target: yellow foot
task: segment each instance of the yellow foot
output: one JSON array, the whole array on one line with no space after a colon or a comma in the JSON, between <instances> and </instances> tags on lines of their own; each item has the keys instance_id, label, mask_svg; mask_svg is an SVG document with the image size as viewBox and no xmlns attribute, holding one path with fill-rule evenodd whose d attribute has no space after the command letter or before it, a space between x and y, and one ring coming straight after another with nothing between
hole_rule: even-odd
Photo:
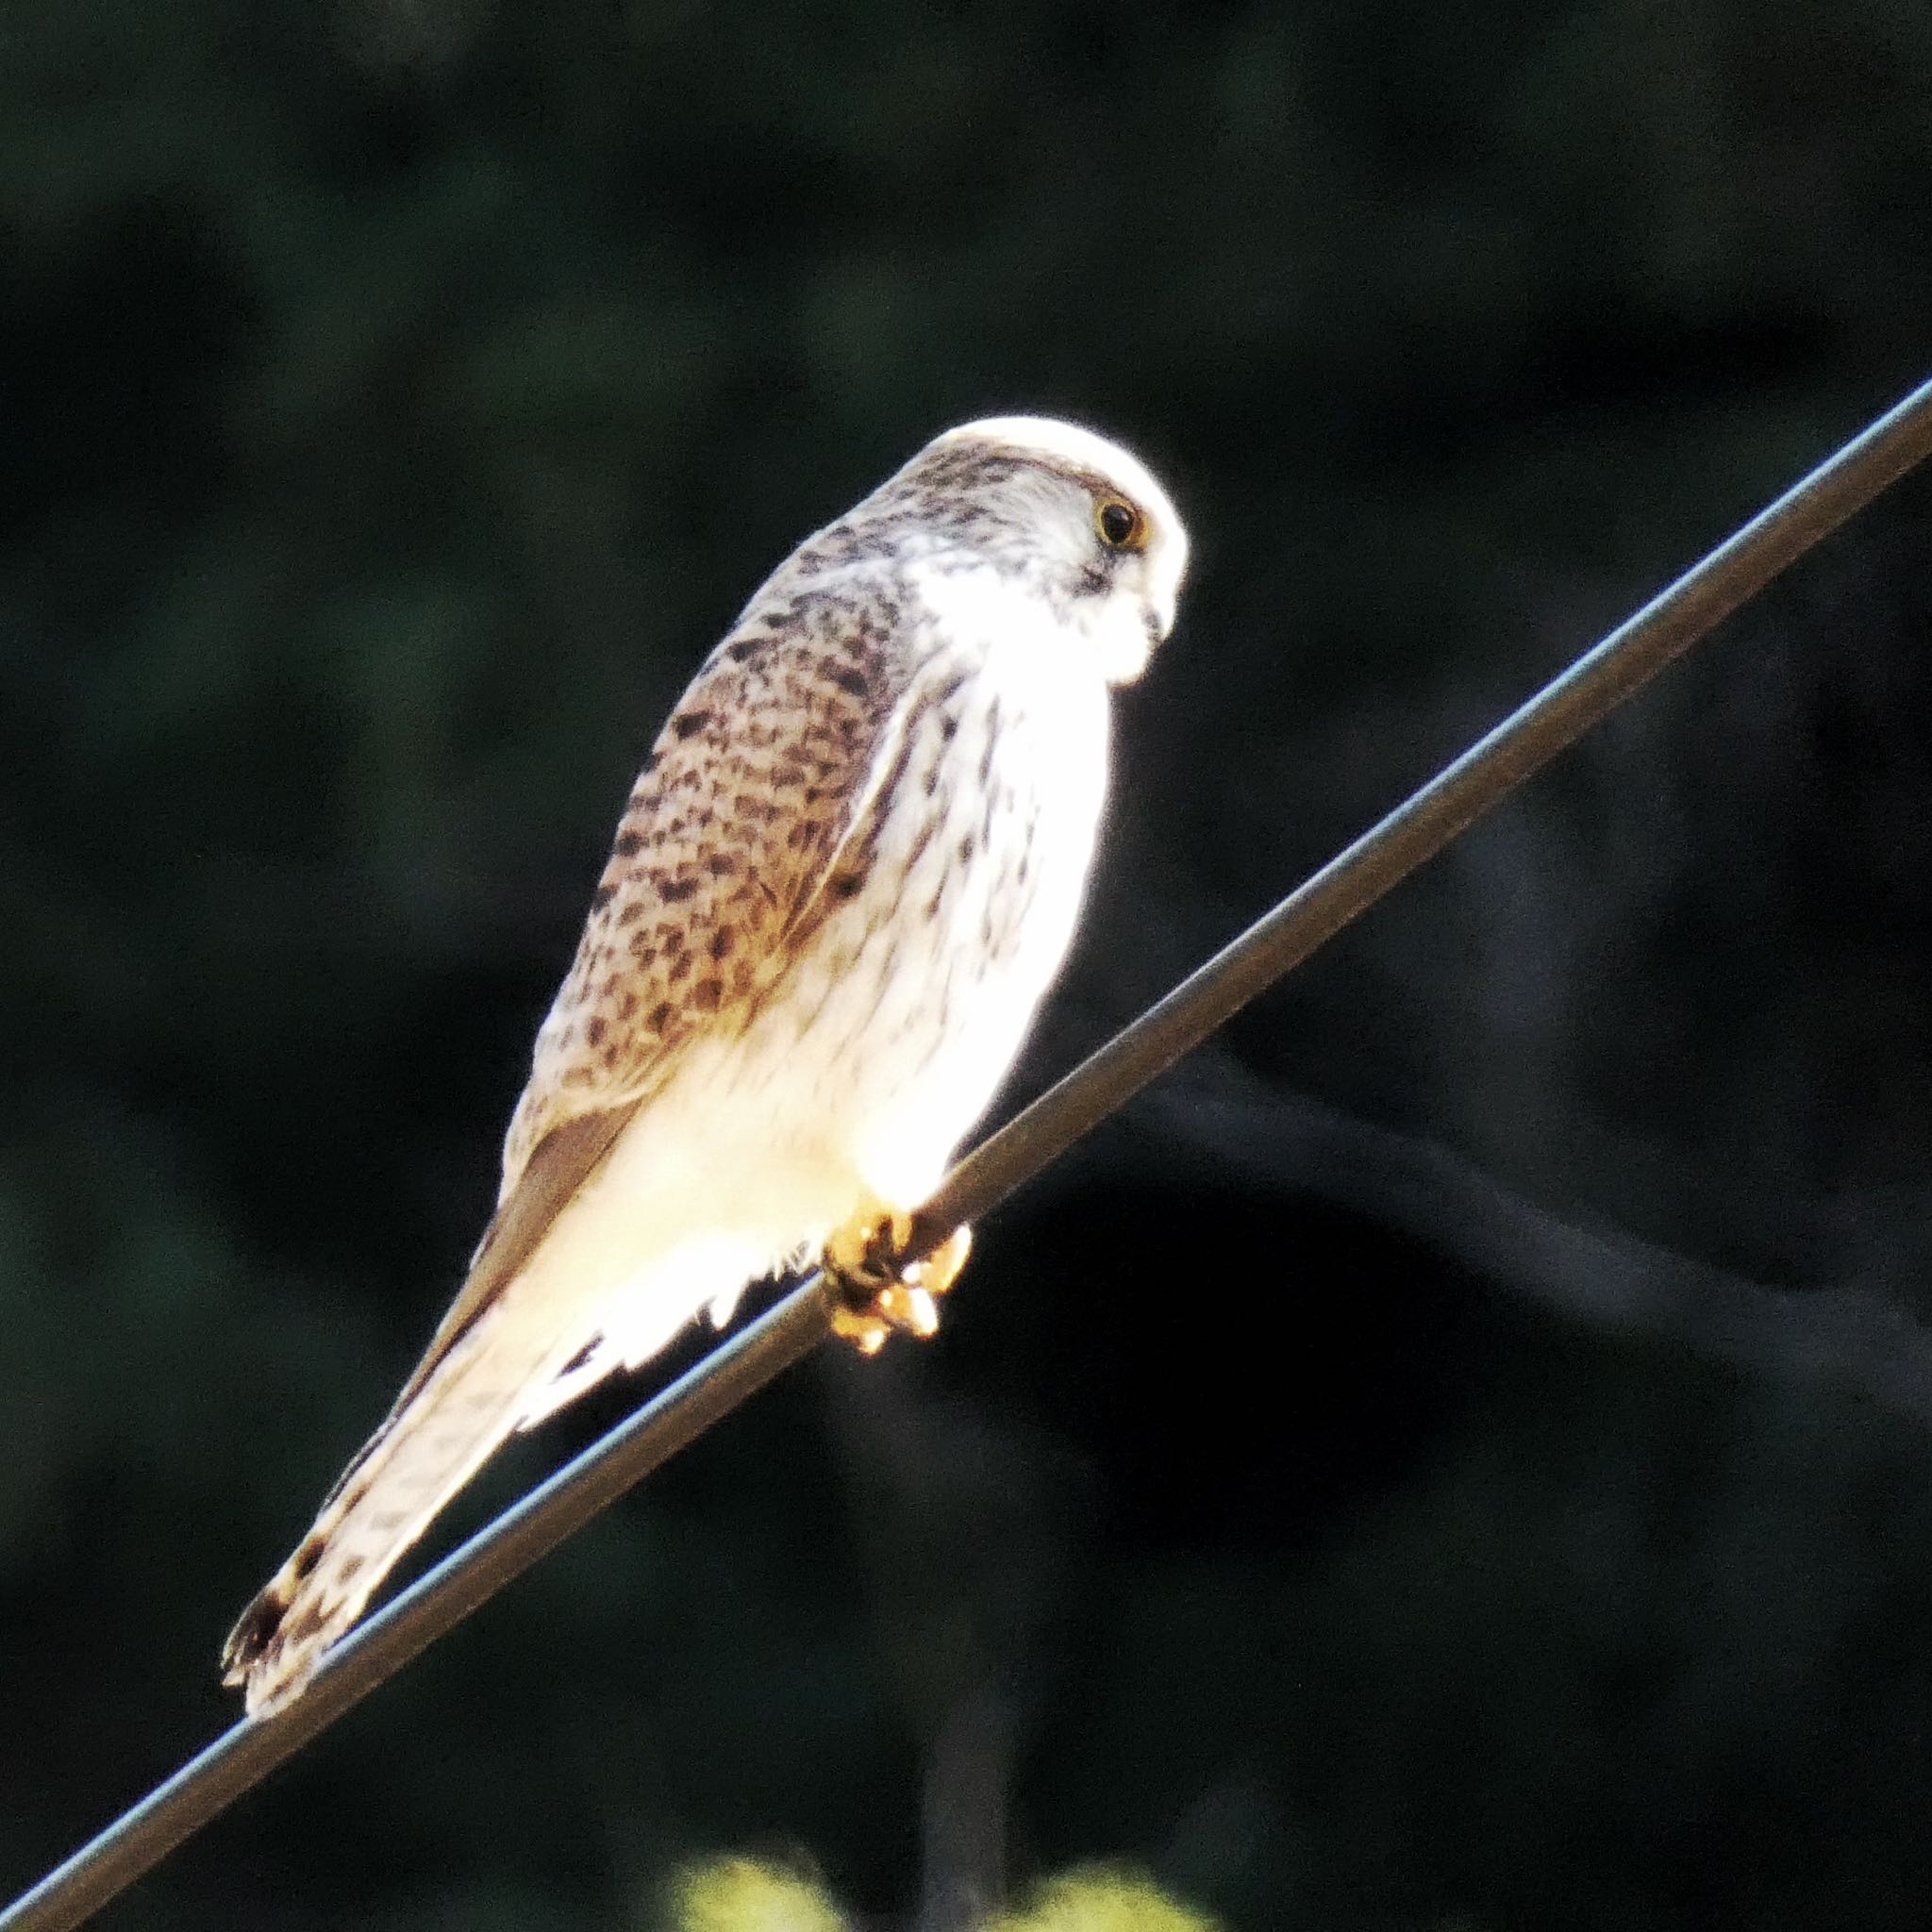
<instances>
[{"instance_id":1,"label":"yellow foot","mask_svg":"<svg viewBox=\"0 0 1932 1932\"><path fill-rule=\"evenodd\" d=\"M900 1210L862 1213L826 1241L823 1265L837 1295L832 1317L832 1329L868 1356L875 1355L895 1331L925 1340L938 1331L938 1298L949 1290L964 1264L971 1246L971 1229L961 1225L927 1258L908 1264L900 1260L911 1233L911 1217Z\"/></svg>"}]
</instances>

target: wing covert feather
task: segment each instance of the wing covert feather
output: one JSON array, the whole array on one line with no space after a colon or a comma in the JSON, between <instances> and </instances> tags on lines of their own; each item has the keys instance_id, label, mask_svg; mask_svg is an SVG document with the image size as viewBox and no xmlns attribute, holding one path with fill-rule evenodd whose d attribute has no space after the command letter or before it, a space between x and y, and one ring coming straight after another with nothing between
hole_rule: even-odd
<instances>
[{"instance_id":1,"label":"wing covert feather","mask_svg":"<svg viewBox=\"0 0 1932 1932\"><path fill-rule=\"evenodd\" d=\"M406 1406L464 1330L523 1268L558 1213L601 1161L684 1045L701 1032L742 1028L825 908L825 889L891 760L882 724L907 681L890 648L900 613L894 603L808 588L786 598L776 579L700 670L665 725L629 797L574 962L538 1036L531 1076L508 1132L498 1208L478 1247L464 1285L395 1406Z\"/></svg>"}]
</instances>

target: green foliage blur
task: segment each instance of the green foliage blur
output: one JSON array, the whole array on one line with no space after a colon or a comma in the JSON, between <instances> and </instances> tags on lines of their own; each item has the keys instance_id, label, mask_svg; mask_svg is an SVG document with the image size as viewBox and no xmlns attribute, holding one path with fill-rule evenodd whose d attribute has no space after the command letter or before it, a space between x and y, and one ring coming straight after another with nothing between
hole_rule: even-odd
<instances>
[{"instance_id":1,"label":"green foliage blur","mask_svg":"<svg viewBox=\"0 0 1932 1932\"><path fill-rule=\"evenodd\" d=\"M1121 712L1118 799L1084 941L1013 1093L1064 1067L1924 371L1932 324L1932 12L1913 0L1275 5L511 6L508 0L7 0L0 43L0 1891L20 1889L231 1720L216 1648L407 1373L491 1206L499 1137L633 770L683 680L768 567L942 426L991 410L1048 409L1121 435L1169 478L1197 537L1179 633ZM814 1924L1419 1932L1450 1924L1714 1932L1925 1924L1932 1557L1932 1376L1922 1342L1932 1200L1932 491L1910 482L988 1227L935 1346L818 1363L771 1391L469 1624L107 1912L103 1927L533 1931L642 1924L682 1870L797 1890L683 1905L685 1932ZM488 1473L435 1549L618 1415L650 1378L594 1399Z\"/></svg>"},{"instance_id":2,"label":"green foliage blur","mask_svg":"<svg viewBox=\"0 0 1932 1932\"><path fill-rule=\"evenodd\" d=\"M705 1862L679 1875L672 1889L671 1903L676 1932L845 1932L846 1921L820 1886L806 1877L754 1859L736 1857Z\"/></svg>"},{"instance_id":3,"label":"green foliage blur","mask_svg":"<svg viewBox=\"0 0 1932 1932\"><path fill-rule=\"evenodd\" d=\"M1157 1887L1137 1874L1101 1870L1064 1875L1041 1885L1022 1910L1002 1915L990 1925L989 1932L1216 1932L1215 1923L1178 1905Z\"/></svg>"},{"instance_id":4,"label":"green foliage blur","mask_svg":"<svg viewBox=\"0 0 1932 1932\"><path fill-rule=\"evenodd\" d=\"M844 1932L849 1923L821 1887L806 1876L758 1860L736 1857L700 1863L678 1876L670 1894L675 1932ZM1065 1874L1038 1886L1024 1907L986 1923L985 1932L1218 1932L1214 1923L1178 1905L1140 1874L1101 1869Z\"/></svg>"}]
</instances>

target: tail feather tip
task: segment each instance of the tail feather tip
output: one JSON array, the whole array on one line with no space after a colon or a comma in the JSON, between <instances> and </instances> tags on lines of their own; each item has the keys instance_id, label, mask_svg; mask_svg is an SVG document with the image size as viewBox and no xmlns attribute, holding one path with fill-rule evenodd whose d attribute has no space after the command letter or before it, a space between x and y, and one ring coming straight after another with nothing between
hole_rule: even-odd
<instances>
[{"instance_id":1,"label":"tail feather tip","mask_svg":"<svg viewBox=\"0 0 1932 1932\"><path fill-rule=\"evenodd\" d=\"M273 1584L257 1595L245 1609L225 1641L221 1657L225 1684L232 1687L244 1685L255 1668L274 1647L291 1604L287 1593Z\"/></svg>"},{"instance_id":2,"label":"tail feather tip","mask_svg":"<svg viewBox=\"0 0 1932 1932\"><path fill-rule=\"evenodd\" d=\"M278 1577L247 1607L225 1642L222 1656L225 1685L243 1690L245 1709L250 1716L266 1716L289 1703L307 1684L334 1637L326 1606L317 1602L299 1603L286 1577Z\"/></svg>"}]
</instances>

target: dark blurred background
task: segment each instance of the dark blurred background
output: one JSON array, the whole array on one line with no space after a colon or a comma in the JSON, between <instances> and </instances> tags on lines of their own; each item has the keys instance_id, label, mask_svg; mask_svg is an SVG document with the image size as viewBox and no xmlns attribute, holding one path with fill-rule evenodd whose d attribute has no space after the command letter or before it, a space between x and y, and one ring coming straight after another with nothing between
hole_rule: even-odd
<instances>
[{"instance_id":1,"label":"dark blurred background","mask_svg":"<svg viewBox=\"0 0 1932 1932\"><path fill-rule=\"evenodd\" d=\"M1199 561L1175 641L1122 708L1117 807L1083 944L1013 1091L1062 1069L1924 371L1932 304L1932 13L1918 0L1338 6L513 6L509 0L8 0L0 32L0 1885L15 1890L229 1721L216 1646L412 1362L489 1208L500 1132L635 766L685 677L768 567L949 422L1018 408L1085 418L1143 451L1190 515ZM102 1917L108 1928L655 1928L684 1860L740 1852L808 1870L858 1925L941 1927L1036 1875L1121 1858L1237 1931L1922 1927L1932 1921L1932 486L1907 482L991 1223L937 1344L816 1362L763 1396L465 1626ZM636 1400L644 1377L505 1457L431 1546L475 1522Z\"/></svg>"}]
</instances>

